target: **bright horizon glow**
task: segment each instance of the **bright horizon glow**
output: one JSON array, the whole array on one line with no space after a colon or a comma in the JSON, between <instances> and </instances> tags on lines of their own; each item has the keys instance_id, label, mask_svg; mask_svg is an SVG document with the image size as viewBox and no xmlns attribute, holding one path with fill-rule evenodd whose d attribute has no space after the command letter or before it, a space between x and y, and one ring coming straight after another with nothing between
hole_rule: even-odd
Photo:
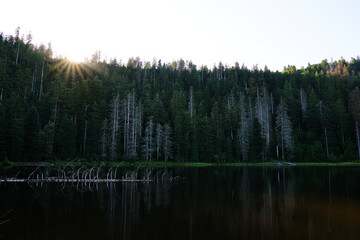
<instances>
[{"instance_id":1,"label":"bright horizon glow","mask_svg":"<svg viewBox=\"0 0 360 240\"><path fill-rule=\"evenodd\" d=\"M71 53L66 53L69 55L65 55L64 58L73 63L78 63L83 62L85 58L81 56L81 54L76 53L78 52L73 52Z\"/></svg>"},{"instance_id":2,"label":"bright horizon glow","mask_svg":"<svg viewBox=\"0 0 360 240\"><path fill-rule=\"evenodd\" d=\"M84 1L65 0L61 1L27 0L5 1L2 5L0 31L7 35L14 34L16 27L20 26L20 34L26 35L31 31L34 45L51 42L54 56L64 56L75 63L91 57L98 49L101 53L101 59L109 60L115 58L125 63L131 57L139 57L143 60L152 62L154 58L169 63L178 59L190 60L199 67L204 64L211 68L221 62L233 66L236 61L250 68L257 63L261 69L266 65L272 70L282 70L284 66L294 65L298 68L320 62L324 59L335 60L343 57L347 60L360 55L360 31L358 30L360 1L356 0L337 1L333 0L305 0L301 1L283 0L256 0L252 1L230 0L151 0L114 1L110 0L96 1L92 0Z\"/></svg>"}]
</instances>

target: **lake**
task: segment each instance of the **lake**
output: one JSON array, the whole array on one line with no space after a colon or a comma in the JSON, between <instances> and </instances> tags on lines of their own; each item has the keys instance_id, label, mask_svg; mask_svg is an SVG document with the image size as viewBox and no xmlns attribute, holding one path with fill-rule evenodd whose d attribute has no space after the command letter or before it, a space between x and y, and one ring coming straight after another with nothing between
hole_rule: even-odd
<instances>
[{"instance_id":1,"label":"lake","mask_svg":"<svg viewBox=\"0 0 360 240\"><path fill-rule=\"evenodd\" d=\"M156 169L161 177L155 182L132 182L94 183L0 183L0 239L152 239L156 240L169 239L360 239L360 168L355 167L201 167Z\"/></svg>"}]
</instances>

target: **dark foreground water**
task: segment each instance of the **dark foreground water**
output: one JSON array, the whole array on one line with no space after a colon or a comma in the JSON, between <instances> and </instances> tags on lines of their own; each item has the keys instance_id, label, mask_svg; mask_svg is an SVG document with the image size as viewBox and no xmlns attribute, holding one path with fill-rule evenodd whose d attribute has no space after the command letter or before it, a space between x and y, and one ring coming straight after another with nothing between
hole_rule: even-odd
<instances>
[{"instance_id":1,"label":"dark foreground water","mask_svg":"<svg viewBox=\"0 0 360 240\"><path fill-rule=\"evenodd\" d=\"M153 183L124 183L80 185L55 183L39 185L30 185L26 183L10 184L0 184L0 239L152 239L156 240L169 239L360 239L360 169L353 167L346 168L334 167L307 167L267 168L260 167L228 168L172 168L167 170L171 175L185 177L184 180L172 182L166 180Z\"/></svg>"}]
</instances>

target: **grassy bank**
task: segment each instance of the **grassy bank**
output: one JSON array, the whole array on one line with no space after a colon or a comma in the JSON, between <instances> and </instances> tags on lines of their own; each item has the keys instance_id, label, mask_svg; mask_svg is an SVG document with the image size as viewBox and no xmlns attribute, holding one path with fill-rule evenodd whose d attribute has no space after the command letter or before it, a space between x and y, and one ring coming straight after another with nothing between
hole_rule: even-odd
<instances>
[{"instance_id":1,"label":"grassy bank","mask_svg":"<svg viewBox=\"0 0 360 240\"><path fill-rule=\"evenodd\" d=\"M150 167L154 168L159 167L207 167L216 166L233 167L256 166L260 167L301 166L360 166L360 162L342 162L338 163L322 162L278 162L274 161L254 163L216 163L194 162L132 162L112 162L108 161L104 162L80 160L66 161L40 162L9 162L9 161L0 163L0 164L5 166L30 167L44 166L63 167L82 167L80 166L89 167L100 167L98 166L107 167Z\"/></svg>"}]
</instances>

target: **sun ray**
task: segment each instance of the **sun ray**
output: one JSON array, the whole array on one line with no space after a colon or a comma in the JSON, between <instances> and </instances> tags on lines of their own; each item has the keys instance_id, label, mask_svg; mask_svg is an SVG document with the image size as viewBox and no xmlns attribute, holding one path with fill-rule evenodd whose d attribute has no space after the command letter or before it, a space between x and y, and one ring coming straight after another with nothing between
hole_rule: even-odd
<instances>
[{"instance_id":1,"label":"sun ray","mask_svg":"<svg viewBox=\"0 0 360 240\"><path fill-rule=\"evenodd\" d=\"M76 70L76 71L79 75L82 80L84 79L84 77L82 73L81 66L83 65L79 64L75 64Z\"/></svg>"},{"instance_id":2,"label":"sun ray","mask_svg":"<svg viewBox=\"0 0 360 240\"><path fill-rule=\"evenodd\" d=\"M71 68L70 70L70 62L67 62L66 64L65 79L66 81L69 77Z\"/></svg>"},{"instance_id":3,"label":"sun ray","mask_svg":"<svg viewBox=\"0 0 360 240\"><path fill-rule=\"evenodd\" d=\"M96 72L99 72L98 67L90 63L81 63L70 61L71 60L64 58L66 59L58 59L55 63L51 68L51 71L57 71L64 74L64 80L67 81L70 79L71 81L75 81L78 76L81 80L85 80L86 75L93 75L95 71Z\"/></svg>"},{"instance_id":4,"label":"sun ray","mask_svg":"<svg viewBox=\"0 0 360 240\"><path fill-rule=\"evenodd\" d=\"M71 62L70 65L71 66L72 80L75 80L76 76L75 65L77 63Z\"/></svg>"},{"instance_id":5,"label":"sun ray","mask_svg":"<svg viewBox=\"0 0 360 240\"><path fill-rule=\"evenodd\" d=\"M59 70L61 72L65 72L66 68L67 68L68 62L66 61L62 61L64 62L60 65Z\"/></svg>"}]
</instances>

